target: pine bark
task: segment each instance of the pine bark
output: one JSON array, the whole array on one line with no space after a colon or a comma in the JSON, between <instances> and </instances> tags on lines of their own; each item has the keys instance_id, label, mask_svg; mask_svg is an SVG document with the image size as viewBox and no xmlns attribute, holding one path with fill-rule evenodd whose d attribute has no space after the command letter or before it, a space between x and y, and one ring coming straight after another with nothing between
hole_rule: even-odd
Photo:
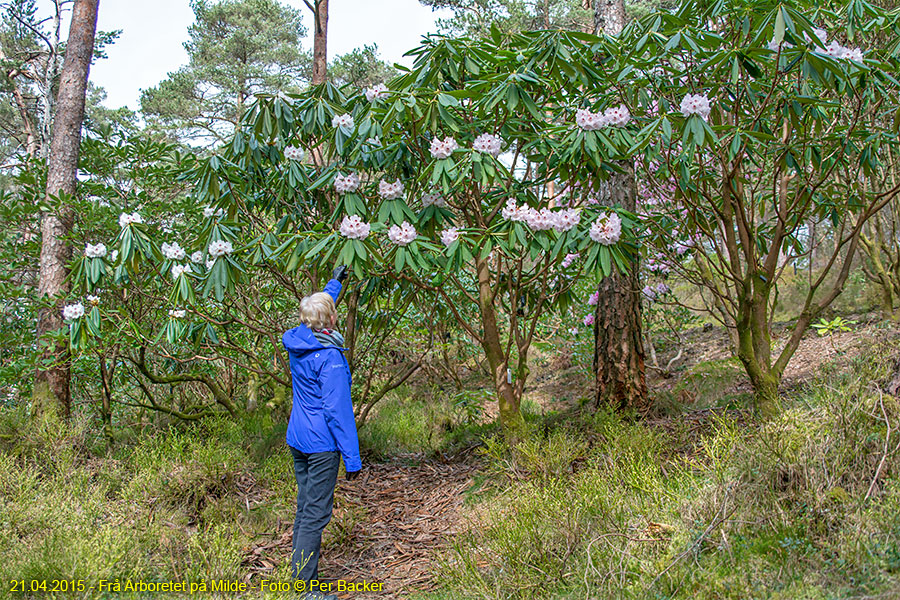
<instances>
[{"instance_id":1,"label":"pine bark","mask_svg":"<svg viewBox=\"0 0 900 600\"><path fill-rule=\"evenodd\" d=\"M51 135L46 188L48 205L56 208L41 215L42 246L41 250L38 293L40 297L54 299L52 305L38 313L37 335L43 346L42 358L46 368L40 368L36 371L33 398L38 413L55 402L66 418L70 415L71 401L69 386L70 374L70 359L66 345L48 338L48 334L63 327L61 312L61 299L69 290L67 279L72 250L68 240L74 221L74 211L70 205L50 199L64 194L70 196L75 194L77 169L85 104L85 96L91 60L93 53L99 0L75 0L57 99L57 108Z\"/></svg>"},{"instance_id":2,"label":"pine bark","mask_svg":"<svg viewBox=\"0 0 900 600\"><path fill-rule=\"evenodd\" d=\"M312 84L317 85L324 83L327 77L327 46L328 0L318 0L315 2L314 15L315 26L314 33L313 63Z\"/></svg>"},{"instance_id":3,"label":"pine bark","mask_svg":"<svg viewBox=\"0 0 900 600\"><path fill-rule=\"evenodd\" d=\"M626 16L624 2L623 0L594 0L594 34L606 33L608 35L616 35L624 29Z\"/></svg>"},{"instance_id":4,"label":"pine bark","mask_svg":"<svg viewBox=\"0 0 900 600\"><path fill-rule=\"evenodd\" d=\"M641 298L639 290L639 263L636 256L625 275L616 271L601 282L595 316L595 346L594 365L596 384L596 408L607 406L618 411L634 411L643 415L649 408L645 375L645 353L642 339ZM609 194L601 201L609 206L621 205L625 210L634 211L636 207L636 186L633 166L626 161L618 165L624 169L623 173L614 175L609 181ZM624 0L594 0L595 18L595 30L611 35L620 33L625 23Z\"/></svg>"}]
</instances>

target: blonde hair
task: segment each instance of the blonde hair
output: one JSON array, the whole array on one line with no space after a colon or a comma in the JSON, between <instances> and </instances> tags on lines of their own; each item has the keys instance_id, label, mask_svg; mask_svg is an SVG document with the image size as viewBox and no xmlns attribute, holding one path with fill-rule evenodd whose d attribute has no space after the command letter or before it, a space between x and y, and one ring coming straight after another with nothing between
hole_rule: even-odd
<instances>
[{"instance_id":1,"label":"blonde hair","mask_svg":"<svg viewBox=\"0 0 900 600\"><path fill-rule=\"evenodd\" d=\"M336 307L333 298L327 293L319 292L303 298L300 303L300 321L311 329L320 330L333 327L337 314Z\"/></svg>"}]
</instances>

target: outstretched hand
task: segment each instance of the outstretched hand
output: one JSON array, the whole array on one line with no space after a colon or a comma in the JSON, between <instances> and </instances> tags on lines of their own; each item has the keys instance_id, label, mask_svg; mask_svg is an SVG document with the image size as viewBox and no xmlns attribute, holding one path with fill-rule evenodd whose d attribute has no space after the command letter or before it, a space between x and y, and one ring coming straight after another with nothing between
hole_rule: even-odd
<instances>
[{"instance_id":1,"label":"outstretched hand","mask_svg":"<svg viewBox=\"0 0 900 600\"><path fill-rule=\"evenodd\" d=\"M332 277L341 283L346 279L348 274L347 271L348 269L346 265L341 265L334 269Z\"/></svg>"},{"instance_id":2,"label":"outstretched hand","mask_svg":"<svg viewBox=\"0 0 900 600\"><path fill-rule=\"evenodd\" d=\"M345 477L346 481L351 481L355 479L360 475L361 471L355 471L351 472L346 472Z\"/></svg>"}]
</instances>

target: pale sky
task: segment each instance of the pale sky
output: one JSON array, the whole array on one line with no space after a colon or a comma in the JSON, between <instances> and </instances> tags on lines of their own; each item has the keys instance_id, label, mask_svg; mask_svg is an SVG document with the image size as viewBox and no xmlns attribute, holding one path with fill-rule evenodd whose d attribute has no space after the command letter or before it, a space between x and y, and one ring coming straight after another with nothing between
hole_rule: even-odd
<instances>
[{"instance_id":1,"label":"pale sky","mask_svg":"<svg viewBox=\"0 0 900 600\"><path fill-rule=\"evenodd\" d=\"M140 90L153 86L187 62L187 55L182 44L187 40L187 29L194 19L188 0L100 0L98 26L100 30L123 30L117 42L107 49L108 58L93 65L90 74L91 81L105 88L108 94L105 104L113 109L125 105L134 110L139 108ZM405 52L418 45L422 35L436 30L435 20L444 15L420 4L417 0L329 0L328 60L367 44L377 43L382 60L410 65L410 59L401 57ZM286 4L301 10L308 37L304 41L304 48L312 49L312 15L301 0L280 0ZM44 14L49 15L49 4L46 0L37 2ZM67 20L63 32L63 39L67 34Z\"/></svg>"}]
</instances>

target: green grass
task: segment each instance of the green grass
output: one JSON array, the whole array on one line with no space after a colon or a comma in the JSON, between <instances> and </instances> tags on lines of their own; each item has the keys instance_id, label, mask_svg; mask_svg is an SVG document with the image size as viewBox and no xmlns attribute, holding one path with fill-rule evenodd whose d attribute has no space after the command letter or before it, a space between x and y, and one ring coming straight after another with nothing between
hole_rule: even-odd
<instances>
[{"instance_id":1,"label":"green grass","mask_svg":"<svg viewBox=\"0 0 900 600\"><path fill-rule=\"evenodd\" d=\"M419 599L667 598L700 599L877 597L900 587L900 483L895 455L887 460L870 499L865 499L882 456L887 432L884 415L895 425L900 419L900 402L879 392L876 383L886 377L897 347L874 347L868 356L820 368L820 378L787 396L783 415L764 423L743 412L723 409L731 401L716 396L740 374L732 360L701 363L680 384L717 409L702 417L693 412L651 422L637 422L609 413L543 411L536 403L524 406L527 434L511 445L483 421L490 394L402 388L382 401L359 434L368 460L401 456L410 461L479 443L483 467L465 494L463 533L449 540L433 566L440 587ZM284 445L284 425L263 410L238 420L216 419L139 434L122 429L117 444L109 450L96 422L78 416L70 423L30 420L22 408L0 410L0 580L103 579L161 580L242 579L247 571L241 563L246 549L291 520L295 493L290 457ZM345 545L370 515L362 509L345 514L329 527L328 547ZM263 501L249 506L237 490L246 490ZM277 566L276 576L287 579L287 564ZM97 598L87 591L66 598ZM899 434L893 431L889 446L896 446Z\"/></svg>"},{"instance_id":2,"label":"green grass","mask_svg":"<svg viewBox=\"0 0 900 600\"><path fill-rule=\"evenodd\" d=\"M607 412L552 428L532 427L529 437L511 446L497 438L484 445L488 476L470 502L468 527L440 557L441 588L420 598L650 598L697 599L889 597L900 585L900 488L896 467L885 469L872 497L865 499L882 454L887 431L883 413L895 423L900 415L900 402L879 393L872 383L886 376L888 349L882 348L868 357L822 371L822 377L788 399L786 412L768 423L755 422L748 413L730 412L688 422L676 418L664 426L626 422Z\"/></svg>"}]
</instances>

